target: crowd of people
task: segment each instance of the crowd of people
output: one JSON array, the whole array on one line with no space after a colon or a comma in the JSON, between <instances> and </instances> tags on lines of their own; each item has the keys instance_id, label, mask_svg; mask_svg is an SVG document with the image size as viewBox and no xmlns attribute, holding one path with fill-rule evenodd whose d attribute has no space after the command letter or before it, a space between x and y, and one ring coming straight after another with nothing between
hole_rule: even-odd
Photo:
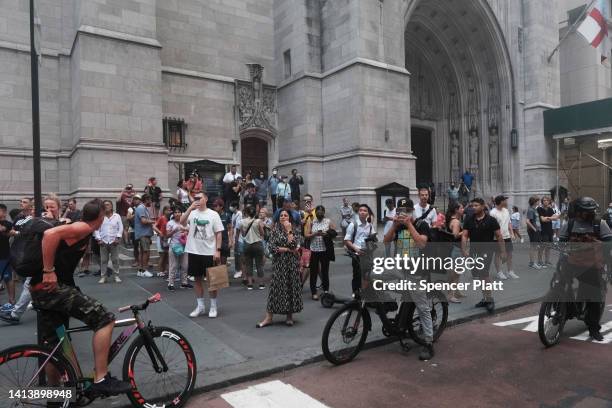
<instances>
[{"instance_id":1,"label":"crowd of people","mask_svg":"<svg viewBox=\"0 0 612 408\"><path fill-rule=\"evenodd\" d=\"M303 178L295 168L289 177L274 169L268 178L262 171L255 178L250 170L244 178L233 165L223 179L223 194L210 199L199 174L195 172L177 183L176 195L163 205L163 194L154 176L149 179L141 195L132 184L127 184L116 201L100 201L100 221L90 233L83 236L84 242L72 270L79 269L78 276L99 275L98 284L121 283L120 246L132 247L137 278L162 278L169 292L179 289L194 289L196 308L189 314L193 319L206 314L212 319L219 315L219 290L210 291L207 309L205 298L206 272L213 266L226 265L231 255L234 259L234 279L240 280L247 290L269 290L264 318L255 325L260 329L272 324L274 315L283 315L287 326L294 325L294 315L303 310L302 290L307 281L312 301L330 292L330 263L335 260L334 241L338 234L351 259L353 275L350 287L356 299L368 284L363 272L363 258L377 234L376 221L371 207L344 198L336 216L329 214L324 206L315 204L311 194L302 194ZM449 246L449 257L455 258L495 253L485 258L485 268L471 273L475 279L491 282L489 270L491 263L495 266L495 278L499 280L520 279L513 269L513 243L525 242L520 229L526 228L530 243L529 266L535 269L551 267L550 244L562 237L561 220L567 219L569 198L558 208L550 197L531 197L525 215L515 206L509 211L508 197L501 195L485 200L478 197L468 198L473 184L469 174L464 174L458 187L451 183L445 213L436 211L433 185L419 186L417 204L407 197L385 202L383 238L385 256L392 257L396 255L419 256L442 235ZM20 297L16 297L18 277L10 270L10 242L35 215L31 198L22 198L19 209L12 210L8 221L7 206L0 204L0 272L9 299L0 309L0 319L16 325L32 300L32 278L24 279ZM78 224L84 221L84 210L79 210L76 199L71 198L64 205L55 194L44 197L42 218L52 221L55 226ZM426 339L432 336L431 319L427 298L415 293L415 303L424 324ZM483 289L482 300L475 306L493 312L495 304L491 290ZM448 292L448 302L461 303L466 295L457 290ZM156 274L150 271L151 252L155 248L159 254ZM75 286L72 273L68 274L64 264L62 281L69 286ZM267 286L263 267L268 260L272 263L272 273ZM433 357L431 339L421 354L422 360ZM462 276L452 270L447 270L448 282L457 283Z\"/></svg>"}]
</instances>

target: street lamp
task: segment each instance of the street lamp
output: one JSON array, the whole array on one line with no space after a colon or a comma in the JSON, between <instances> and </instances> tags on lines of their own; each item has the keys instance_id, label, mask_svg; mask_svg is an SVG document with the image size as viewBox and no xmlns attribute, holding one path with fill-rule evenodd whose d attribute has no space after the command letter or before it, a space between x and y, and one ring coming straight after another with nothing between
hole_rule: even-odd
<instances>
[{"instance_id":1,"label":"street lamp","mask_svg":"<svg viewBox=\"0 0 612 408\"><path fill-rule=\"evenodd\" d=\"M32 103L32 126L33 148L33 177L34 197L35 215L40 217L42 210L41 174L40 138L39 105L38 65L38 55L36 47L35 32L35 17L34 0L30 0L30 27L31 81Z\"/></svg>"}]
</instances>

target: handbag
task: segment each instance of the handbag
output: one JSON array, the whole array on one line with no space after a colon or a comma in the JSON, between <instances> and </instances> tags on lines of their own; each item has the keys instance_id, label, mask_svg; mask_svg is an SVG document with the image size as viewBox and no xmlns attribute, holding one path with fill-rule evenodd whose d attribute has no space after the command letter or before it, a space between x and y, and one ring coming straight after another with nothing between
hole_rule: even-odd
<instances>
[{"instance_id":1,"label":"handbag","mask_svg":"<svg viewBox=\"0 0 612 408\"><path fill-rule=\"evenodd\" d=\"M229 279L227 266L228 265L225 264L207 268L206 272L209 292L215 291L220 289L229 287Z\"/></svg>"},{"instance_id":2,"label":"handbag","mask_svg":"<svg viewBox=\"0 0 612 408\"><path fill-rule=\"evenodd\" d=\"M187 235L186 233L182 233L178 239L180 244L182 245L186 245L187 239Z\"/></svg>"},{"instance_id":3,"label":"handbag","mask_svg":"<svg viewBox=\"0 0 612 408\"><path fill-rule=\"evenodd\" d=\"M176 244L172 245L172 252L173 252L175 256L181 256L185 253L185 249L183 245L179 244Z\"/></svg>"}]
</instances>

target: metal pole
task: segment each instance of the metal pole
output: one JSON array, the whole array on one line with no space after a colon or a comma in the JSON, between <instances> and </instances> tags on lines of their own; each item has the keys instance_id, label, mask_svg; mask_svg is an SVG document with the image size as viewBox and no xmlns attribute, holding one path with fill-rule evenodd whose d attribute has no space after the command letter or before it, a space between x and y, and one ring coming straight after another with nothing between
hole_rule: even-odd
<instances>
[{"instance_id":1,"label":"metal pole","mask_svg":"<svg viewBox=\"0 0 612 408\"><path fill-rule=\"evenodd\" d=\"M32 102L32 120L33 154L33 170L35 215L40 217L42 210L41 174L40 139L39 106L38 64L38 56L35 48L34 21L34 0L30 0L30 28L31 60L31 80Z\"/></svg>"},{"instance_id":2,"label":"metal pole","mask_svg":"<svg viewBox=\"0 0 612 408\"><path fill-rule=\"evenodd\" d=\"M578 164L578 197L580 197L581 193L581 186L582 166L582 150L580 142L578 145L579 149Z\"/></svg>"},{"instance_id":3,"label":"metal pole","mask_svg":"<svg viewBox=\"0 0 612 408\"><path fill-rule=\"evenodd\" d=\"M559 180L560 178L559 173L559 169L560 141L558 138L556 141L556 187L555 200L557 204L558 208L560 208L561 202L560 203L559 190L559 184L560 184Z\"/></svg>"}]
</instances>

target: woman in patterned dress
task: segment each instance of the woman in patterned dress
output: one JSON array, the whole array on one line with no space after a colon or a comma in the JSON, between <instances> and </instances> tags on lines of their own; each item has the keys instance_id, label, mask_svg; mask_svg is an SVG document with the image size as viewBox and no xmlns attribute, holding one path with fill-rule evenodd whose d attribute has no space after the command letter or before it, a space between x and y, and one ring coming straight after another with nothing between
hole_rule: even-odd
<instances>
[{"instance_id":1,"label":"woman in patterned dress","mask_svg":"<svg viewBox=\"0 0 612 408\"><path fill-rule=\"evenodd\" d=\"M270 251L273 255L273 274L268 295L267 312L264 320L257 324L256 328L262 328L272 324L273 314L286 314L285 325L290 326L294 325L292 314L300 312L303 308L303 304L301 292L300 271L298 245L300 241L299 230L291 225L289 212L283 210L278 213L278 218L270 234L269 245Z\"/></svg>"}]
</instances>

